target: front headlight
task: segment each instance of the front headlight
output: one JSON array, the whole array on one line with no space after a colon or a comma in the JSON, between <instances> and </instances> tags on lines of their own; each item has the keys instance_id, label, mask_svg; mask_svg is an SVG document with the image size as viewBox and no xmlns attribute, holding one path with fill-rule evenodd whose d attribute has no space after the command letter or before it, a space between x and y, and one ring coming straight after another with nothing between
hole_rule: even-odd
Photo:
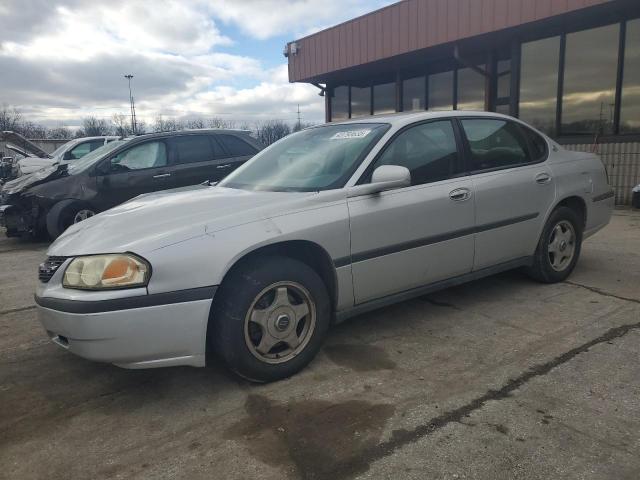
<instances>
[{"instance_id":1,"label":"front headlight","mask_svg":"<svg viewBox=\"0 0 640 480\"><path fill-rule=\"evenodd\" d=\"M98 290L138 287L143 287L147 285L151 272L150 265L144 260L132 254L106 254L77 257L66 268L63 279L63 286L67 288L79 289Z\"/></svg>"}]
</instances>

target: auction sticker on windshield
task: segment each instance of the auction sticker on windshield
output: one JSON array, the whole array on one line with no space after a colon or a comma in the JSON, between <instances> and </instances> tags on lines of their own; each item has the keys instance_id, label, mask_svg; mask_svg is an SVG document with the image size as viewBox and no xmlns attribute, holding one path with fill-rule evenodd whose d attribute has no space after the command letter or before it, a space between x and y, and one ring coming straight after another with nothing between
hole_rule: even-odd
<instances>
[{"instance_id":1,"label":"auction sticker on windshield","mask_svg":"<svg viewBox=\"0 0 640 480\"><path fill-rule=\"evenodd\" d=\"M360 129L358 130L354 130L338 132L333 135L330 139L358 139L366 137L371 131L371 129Z\"/></svg>"}]
</instances>

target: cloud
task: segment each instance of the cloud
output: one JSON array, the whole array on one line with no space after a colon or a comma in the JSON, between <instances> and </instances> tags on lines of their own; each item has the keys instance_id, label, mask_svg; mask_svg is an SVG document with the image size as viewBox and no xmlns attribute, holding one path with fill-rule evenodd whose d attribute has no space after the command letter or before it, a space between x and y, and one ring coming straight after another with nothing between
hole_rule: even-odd
<instances>
[{"instance_id":1,"label":"cloud","mask_svg":"<svg viewBox=\"0 0 640 480\"><path fill-rule=\"evenodd\" d=\"M339 23L395 2L387 0L325 0L321 2L314 0L294 0L286 2L275 0L211 0L212 14L223 21L233 23L246 34L258 39L265 39L285 33L291 35L293 39L312 33L327 26Z\"/></svg>"},{"instance_id":2,"label":"cloud","mask_svg":"<svg viewBox=\"0 0 640 480\"><path fill-rule=\"evenodd\" d=\"M157 0L153 2L138 0L3 0L0 7L0 102L18 106L29 120L50 124L63 121L71 125L78 124L81 116L92 115L108 118L115 113L128 111L128 91L124 73L134 73L134 92L139 115L151 122L156 115L179 116L223 116L250 121L271 118L295 120L298 103L305 121L322 121L324 106L316 88L308 85L289 84L286 63L273 68L273 60L265 62L265 58L285 62L279 50L270 55L261 52L260 41L274 37L294 39L328 24L334 24L391 2L356 0L327 0L320 5L309 0L293 0L287 3L279 0ZM237 42L246 42L242 51L251 53L241 55L232 53Z\"/></svg>"}]
</instances>

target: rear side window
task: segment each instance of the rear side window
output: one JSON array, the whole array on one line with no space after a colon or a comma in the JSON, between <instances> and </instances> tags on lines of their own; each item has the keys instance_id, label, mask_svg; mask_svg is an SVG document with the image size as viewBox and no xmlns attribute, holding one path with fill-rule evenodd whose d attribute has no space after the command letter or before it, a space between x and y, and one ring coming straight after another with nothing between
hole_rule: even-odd
<instances>
[{"instance_id":1,"label":"rear side window","mask_svg":"<svg viewBox=\"0 0 640 480\"><path fill-rule=\"evenodd\" d=\"M505 168L530 162L528 151L527 141L520 129L512 122L495 119L462 119L462 125L470 148L471 158L471 164L470 169L473 171L498 168Z\"/></svg>"},{"instance_id":2,"label":"rear side window","mask_svg":"<svg viewBox=\"0 0 640 480\"><path fill-rule=\"evenodd\" d=\"M178 164L179 163L191 163L209 161L214 159L214 156L211 144L207 135L190 135L171 139L171 144L175 151Z\"/></svg>"},{"instance_id":3,"label":"rear side window","mask_svg":"<svg viewBox=\"0 0 640 480\"><path fill-rule=\"evenodd\" d=\"M545 139L540 135L534 131L524 126L520 125L520 128L529 141L529 144L531 156L531 160L534 162L538 162L542 161L546 158L547 154L547 143Z\"/></svg>"},{"instance_id":4,"label":"rear side window","mask_svg":"<svg viewBox=\"0 0 640 480\"><path fill-rule=\"evenodd\" d=\"M217 137L225 147L231 157L246 156L253 155L258 152L256 149L245 141L234 135L226 134L218 134Z\"/></svg>"}]
</instances>

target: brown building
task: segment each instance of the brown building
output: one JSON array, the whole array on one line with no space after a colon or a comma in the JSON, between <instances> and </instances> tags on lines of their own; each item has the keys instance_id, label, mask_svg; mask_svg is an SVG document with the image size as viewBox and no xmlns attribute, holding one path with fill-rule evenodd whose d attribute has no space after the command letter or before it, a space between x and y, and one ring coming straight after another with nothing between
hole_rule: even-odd
<instances>
[{"instance_id":1,"label":"brown building","mask_svg":"<svg viewBox=\"0 0 640 480\"><path fill-rule=\"evenodd\" d=\"M605 161L618 203L630 203L632 187L640 181L640 113L640 0L406 0L287 44L284 54L288 57L290 82L314 83L325 97L326 122L399 111L456 109L496 111L522 118L573 149L597 149Z\"/></svg>"}]
</instances>

